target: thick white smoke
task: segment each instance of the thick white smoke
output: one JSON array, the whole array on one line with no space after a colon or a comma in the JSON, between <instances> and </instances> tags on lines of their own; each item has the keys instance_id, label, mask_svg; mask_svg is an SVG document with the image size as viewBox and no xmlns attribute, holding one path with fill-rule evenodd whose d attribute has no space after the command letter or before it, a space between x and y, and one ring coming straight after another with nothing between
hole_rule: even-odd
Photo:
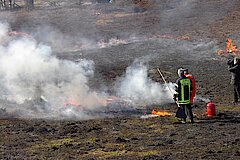
<instances>
[{"instance_id":1,"label":"thick white smoke","mask_svg":"<svg viewBox=\"0 0 240 160\"><path fill-rule=\"evenodd\" d=\"M169 103L173 102L173 96L169 90L166 85L155 82L151 80L148 76L148 69L146 65L145 66L143 61L136 60L132 65L127 68L126 73L122 79L120 80L120 84L121 85L117 86L118 96L124 97L126 99L130 99L135 106L141 106L155 104L160 104ZM174 91L174 86L172 83L168 83L170 84L167 84L172 91Z\"/></svg>"},{"instance_id":2,"label":"thick white smoke","mask_svg":"<svg viewBox=\"0 0 240 160\"><path fill-rule=\"evenodd\" d=\"M6 99L10 101L14 101L18 104L28 104L25 102L37 102L29 105L17 105L15 109L19 110L23 116L35 116L39 118L50 117L57 117L63 113L59 112L64 108L64 103L74 99L82 108L87 107L88 109L97 107L102 104L102 98L94 92L90 91L88 84L88 78L94 74L94 65L93 61L85 60L76 63L71 61L64 60L60 60L53 56L50 47L48 46L36 43L34 40L26 38L12 37L8 36L8 31L10 30L7 24L0 24L0 76L1 80L0 89L2 99ZM41 104L39 107L36 103L43 101L48 104L43 109ZM32 110L37 110L40 115L38 115L34 112L29 112L29 108ZM44 116L40 111L41 110L47 111Z\"/></svg>"},{"instance_id":3,"label":"thick white smoke","mask_svg":"<svg viewBox=\"0 0 240 160\"><path fill-rule=\"evenodd\" d=\"M78 62L57 59L52 53L51 47L46 45L37 43L37 41L27 36L9 36L10 29L8 24L0 23L0 101L14 102L17 105L12 105L6 109L18 114L22 117L41 118L62 118L65 116L72 118L78 118L83 119L96 118L96 115L90 116L89 111L102 108L102 107L107 105L108 98L106 94L102 95L91 90L88 85L89 78L93 76L94 72L94 61L84 59ZM120 98L112 98L115 100L121 100L131 102L134 107L144 106L154 104L161 104L173 102L172 96L167 87L163 84L157 83L151 80L148 76L148 67L140 60L136 60L131 66L127 68L126 73L117 83L117 95ZM80 107L69 107L68 104L76 104ZM173 84L168 84L172 90L173 90ZM147 61L148 57L143 59Z\"/></svg>"}]
</instances>

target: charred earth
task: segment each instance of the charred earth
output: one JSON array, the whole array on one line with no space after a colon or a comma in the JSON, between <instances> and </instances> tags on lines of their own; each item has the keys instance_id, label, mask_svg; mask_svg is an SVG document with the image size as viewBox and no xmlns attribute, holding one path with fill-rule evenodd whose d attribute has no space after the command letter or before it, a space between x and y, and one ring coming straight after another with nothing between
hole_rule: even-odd
<instances>
[{"instance_id":1,"label":"charred earth","mask_svg":"<svg viewBox=\"0 0 240 160\"><path fill-rule=\"evenodd\" d=\"M36 81L31 78L25 79L24 75L18 76L19 83L14 84L19 87L20 82L26 90L24 93L37 93L25 87L32 86L31 82L44 86L35 100L32 95L20 94L33 98L15 102L4 94L11 89L2 85L6 82L1 80L1 92L0 109L0 159L235 159L240 159L240 104L232 104L233 96L233 88L230 84L230 74L227 68L227 59L230 55L217 55L216 50L225 48L226 38L231 37L234 41L235 45L239 45L240 9L240 2L236 0L216 0L212 1L202 0L195 1L189 0L154 0L150 1L146 0L133 1L123 0L104 1L84 0L69 1L61 0L54 2L46 0L35 1L34 9L28 10L21 8L17 10L0 9L0 23L8 26L10 32L26 33L32 38L26 47L33 44L37 51L43 49L49 51L48 45L52 49L43 56L43 64L51 64L46 62L60 62L59 69L55 66L54 74L61 76L57 79L47 72L38 72L37 76L41 81ZM167 97L168 91L163 89L156 99L148 92L139 92L123 92L130 87L121 88L122 83L131 82L135 77L126 78L134 73L146 73L143 87L153 89L165 84L156 69L160 68L167 82L174 82L177 77L176 70L180 67L186 67L194 76L197 83L197 96L193 109L196 123L179 124L174 116L177 106ZM78 87L85 93L81 102L66 102L63 108L52 108L48 106L63 104L62 97L56 100L51 97L57 97L62 93L67 96ZM216 104L217 115L213 117L206 117L206 103L211 100ZM16 42L15 38L11 38L10 42L3 43L0 39L0 52L1 59L6 58L2 55L3 51L8 51ZM173 114L173 116L148 116L153 109L163 110ZM82 107L86 100L99 102L96 108ZM0 69L0 78L4 79L7 72ZM2 68L7 64L0 60ZM72 109L63 110L71 104ZM143 91L132 88L129 91ZM59 92L50 93L53 89ZM20 6L22 1L16 1ZM0 27L0 37L3 32ZM79 81L85 84L79 86ZM75 70L78 66L82 70ZM38 61L34 61L36 65L38 65ZM80 77L74 76L80 73ZM40 68L44 68L42 64ZM65 71L63 75L61 71Z\"/></svg>"}]
</instances>

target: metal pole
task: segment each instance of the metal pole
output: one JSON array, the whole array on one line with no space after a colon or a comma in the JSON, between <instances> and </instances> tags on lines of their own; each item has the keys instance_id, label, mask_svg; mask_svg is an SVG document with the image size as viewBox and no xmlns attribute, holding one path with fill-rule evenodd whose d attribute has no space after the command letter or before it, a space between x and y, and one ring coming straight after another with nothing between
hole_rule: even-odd
<instances>
[{"instance_id":1,"label":"metal pole","mask_svg":"<svg viewBox=\"0 0 240 160\"><path fill-rule=\"evenodd\" d=\"M157 68L157 69L163 80L165 84L168 88L172 95L173 97L174 95L174 94L170 88L167 84L167 83L164 77L159 68ZM176 103L178 107L180 107L178 103L175 101L175 103Z\"/></svg>"},{"instance_id":2,"label":"metal pole","mask_svg":"<svg viewBox=\"0 0 240 160\"><path fill-rule=\"evenodd\" d=\"M172 91L169 86L168 86L166 81L164 77L159 68L157 68L157 69L163 80L165 84L168 88L172 95L174 95Z\"/></svg>"}]
</instances>

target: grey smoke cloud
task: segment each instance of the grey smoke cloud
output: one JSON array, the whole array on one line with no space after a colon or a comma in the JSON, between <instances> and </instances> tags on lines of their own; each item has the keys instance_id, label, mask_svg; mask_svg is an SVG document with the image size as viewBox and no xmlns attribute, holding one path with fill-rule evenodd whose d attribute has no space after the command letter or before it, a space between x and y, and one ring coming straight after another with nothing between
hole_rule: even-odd
<instances>
[{"instance_id":1,"label":"grey smoke cloud","mask_svg":"<svg viewBox=\"0 0 240 160\"><path fill-rule=\"evenodd\" d=\"M81 36L81 33L77 33L74 35L63 34L60 30L50 25L40 25L31 32L33 33L31 33L36 40L46 45L51 46L52 50L55 52L77 51L87 49L92 49L96 47L97 45L95 40L91 40L88 38L83 38L85 37Z\"/></svg>"},{"instance_id":2,"label":"grey smoke cloud","mask_svg":"<svg viewBox=\"0 0 240 160\"><path fill-rule=\"evenodd\" d=\"M9 30L9 25L6 23L0 23L0 29L1 27L0 32L0 43L3 43L5 40L6 42L6 40L8 36L8 34L7 34Z\"/></svg>"},{"instance_id":3,"label":"grey smoke cloud","mask_svg":"<svg viewBox=\"0 0 240 160\"><path fill-rule=\"evenodd\" d=\"M94 73L94 61L83 59L78 62L74 62L67 60L60 60L53 55L51 47L42 43L38 43L33 38L8 36L8 33L11 29L8 24L0 23L1 27L0 32L0 90L1 100L16 105L8 105L7 111L11 111L12 113L16 113L22 117L39 118L66 118L89 119L101 116L100 114L89 114L89 111L100 110L107 105L108 98L108 94L92 91L88 84L89 78L93 77ZM151 80L148 76L148 67L147 63L152 57L142 57L141 59L137 59L132 65L127 68L126 72L116 83L116 92L118 97L113 98L113 100L122 100L131 102L131 106L140 107L147 105L156 104L173 103L172 96L164 84L157 83ZM75 103L79 107L73 106L69 103ZM173 90L173 84L170 83L169 85Z\"/></svg>"},{"instance_id":4,"label":"grey smoke cloud","mask_svg":"<svg viewBox=\"0 0 240 160\"><path fill-rule=\"evenodd\" d=\"M69 101L69 99L73 99L83 107L94 108L102 105L103 98L96 93L91 91L88 85L88 80L94 73L94 61L84 59L79 62L74 62L66 60L60 60L53 56L50 47L42 44L37 43L31 39L20 37L10 38L8 35L9 26L5 24L2 24L0 40L8 40L0 44L0 58L1 96L5 99L19 104L16 108L16 109L20 110L23 116L33 116L32 112L23 112L27 106L21 105L29 101L38 101L42 95L48 104L45 108L48 112L43 114L34 113L34 117L54 117L60 115L59 111L64 107L64 103ZM33 104L29 107L30 109L40 111L39 106Z\"/></svg>"}]
</instances>

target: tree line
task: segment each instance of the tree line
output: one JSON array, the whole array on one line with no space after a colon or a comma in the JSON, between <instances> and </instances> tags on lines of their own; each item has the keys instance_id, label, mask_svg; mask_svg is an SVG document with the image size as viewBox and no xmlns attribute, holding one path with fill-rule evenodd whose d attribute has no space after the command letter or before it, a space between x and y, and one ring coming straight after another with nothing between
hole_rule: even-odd
<instances>
[{"instance_id":1,"label":"tree line","mask_svg":"<svg viewBox=\"0 0 240 160\"><path fill-rule=\"evenodd\" d=\"M18 8L22 8L23 7L27 9L28 10L30 10L34 8L34 0L24 0L24 6L19 6L21 5L17 4L16 0L0 0L0 9L5 10L9 10Z\"/></svg>"}]
</instances>

